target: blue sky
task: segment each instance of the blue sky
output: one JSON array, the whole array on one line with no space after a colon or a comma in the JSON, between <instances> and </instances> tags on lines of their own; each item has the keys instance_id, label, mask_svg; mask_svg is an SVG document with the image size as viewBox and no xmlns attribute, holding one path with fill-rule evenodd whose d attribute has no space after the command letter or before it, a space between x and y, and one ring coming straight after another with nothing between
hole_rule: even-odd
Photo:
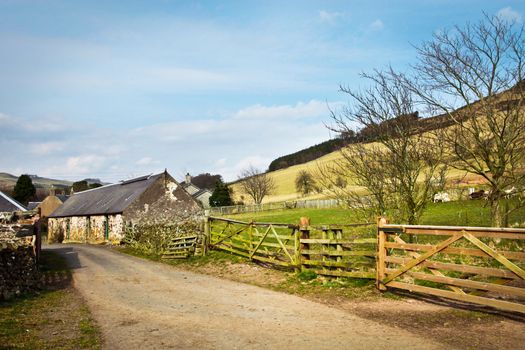
<instances>
[{"instance_id":1,"label":"blue sky","mask_svg":"<svg viewBox=\"0 0 525 350\"><path fill-rule=\"evenodd\" d=\"M187 172L194 174L205 172L220 173L228 180L235 179L240 170L251 164L264 170L272 159L328 139L331 135L323 124L329 122L328 105L336 108L346 102L346 97L337 91L340 84L355 87L363 85L358 73L391 65L402 70L414 62L414 45L431 38L432 33L454 25L480 20L483 11L523 22L525 15L525 1L259 1L208 2L204 1L30 1L0 0L0 166L0 170L18 175L24 173L76 180L91 176L111 181L168 169L177 179Z\"/></svg>"}]
</instances>

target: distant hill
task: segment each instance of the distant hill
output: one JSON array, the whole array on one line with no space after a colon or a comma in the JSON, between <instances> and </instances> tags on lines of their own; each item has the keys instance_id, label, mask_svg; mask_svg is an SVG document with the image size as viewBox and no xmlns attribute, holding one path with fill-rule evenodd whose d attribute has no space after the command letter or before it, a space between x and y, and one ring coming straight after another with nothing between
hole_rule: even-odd
<instances>
[{"instance_id":1,"label":"distant hill","mask_svg":"<svg viewBox=\"0 0 525 350\"><path fill-rule=\"evenodd\" d=\"M48 189L52 187L59 189L63 188L67 188L72 187L73 181L63 180L48 178L29 174L36 188L41 188ZM8 173L0 172L0 189L12 190L16 183L18 179L18 177ZM90 184L99 183L103 185L108 184L108 183L96 178L88 178L84 180Z\"/></svg>"},{"instance_id":2,"label":"distant hill","mask_svg":"<svg viewBox=\"0 0 525 350\"><path fill-rule=\"evenodd\" d=\"M343 140L338 138L339 139L332 139L285 156L280 157L272 161L269 166L268 171L274 171L296 165L305 163L319 158L332 152L336 151L340 149L344 146Z\"/></svg>"},{"instance_id":3,"label":"distant hill","mask_svg":"<svg viewBox=\"0 0 525 350\"><path fill-rule=\"evenodd\" d=\"M296 152L277 158L270 163L268 170L270 172L313 161L340 149L347 145L355 143L365 143L372 142L377 140L376 129L381 128L395 130L395 125L399 123L409 124L414 133L421 133L451 126L454 122L445 114L422 118L420 117L418 111L410 114L400 116L391 120L382 123L374 127L366 127L356 132L350 131L342 135L338 138L332 139ZM513 96L514 91L522 91L525 80L512 88L495 95L493 98L497 101L497 108L504 110L511 105L518 103L519 99ZM458 120L468 117L466 111L467 107L463 106L454 111L455 119ZM473 110L478 114L478 102L474 102L471 106L469 113Z\"/></svg>"}]
</instances>

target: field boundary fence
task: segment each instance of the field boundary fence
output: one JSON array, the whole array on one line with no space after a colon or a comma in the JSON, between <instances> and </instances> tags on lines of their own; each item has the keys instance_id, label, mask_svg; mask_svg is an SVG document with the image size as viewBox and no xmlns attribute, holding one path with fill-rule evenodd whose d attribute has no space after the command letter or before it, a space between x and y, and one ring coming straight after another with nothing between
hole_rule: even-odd
<instances>
[{"instance_id":1,"label":"field boundary fence","mask_svg":"<svg viewBox=\"0 0 525 350\"><path fill-rule=\"evenodd\" d=\"M210 216L229 215L247 213L252 213L266 211L291 209L302 208L327 209L343 207L345 203L343 201L335 199L319 199L315 200L298 200L266 203L256 204L242 205L215 207L208 208Z\"/></svg>"},{"instance_id":2,"label":"field boundary fence","mask_svg":"<svg viewBox=\"0 0 525 350\"><path fill-rule=\"evenodd\" d=\"M207 228L209 240L208 246L212 249L224 250L254 260L298 271L305 269L314 270L318 275L356 277L375 279L375 269L376 241L374 224L327 225L319 226L256 222L249 222L213 217L209 217ZM356 230L363 232L367 231L369 235L357 234Z\"/></svg>"},{"instance_id":3,"label":"field boundary fence","mask_svg":"<svg viewBox=\"0 0 525 350\"><path fill-rule=\"evenodd\" d=\"M338 225L311 225L306 218L301 218L301 224L250 222L209 216L206 220L205 233L208 248L226 251L273 267L298 271L309 270L323 276L375 279L377 288L383 291L397 289L419 294L423 294L525 314L525 229L501 228L389 224L387 219L381 218L377 224L365 223Z\"/></svg>"}]
</instances>

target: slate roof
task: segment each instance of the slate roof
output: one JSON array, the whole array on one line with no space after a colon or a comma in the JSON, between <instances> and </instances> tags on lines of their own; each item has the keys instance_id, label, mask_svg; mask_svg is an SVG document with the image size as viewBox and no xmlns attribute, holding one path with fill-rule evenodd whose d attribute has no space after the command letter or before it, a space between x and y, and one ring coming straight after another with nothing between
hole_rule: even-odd
<instances>
[{"instance_id":1,"label":"slate roof","mask_svg":"<svg viewBox=\"0 0 525 350\"><path fill-rule=\"evenodd\" d=\"M200 189L199 191L193 194L192 193L192 197L196 198L207 192L209 192L211 195L212 193L213 192L207 189Z\"/></svg>"},{"instance_id":2,"label":"slate roof","mask_svg":"<svg viewBox=\"0 0 525 350\"><path fill-rule=\"evenodd\" d=\"M121 213L152 184L164 174L162 173L155 175L148 175L114 184L107 185L73 194L58 208L48 217L59 217L78 216L95 215L116 214Z\"/></svg>"},{"instance_id":3,"label":"slate roof","mask_svg":"<svg viewBox=\"0 0 525 350\"><path fill-rule=\"evenodd\" d=\"M70 196L69 195L57 194L59 195L54 195L61 201L62 201L63 204Z\"/></svg>"},{"instance_id":4,"label":"slate roof","mask_svg":"<svg viewBox=\"0 0 525 350\"><path fill-rule=\"evenodd\" d=\"M28 210L33 210L37 208L42 202L28 202L27 209Z\"/></svg>"},{"instance_id":5,"label":"slate roof","mask_svg":"<svg viewBox=\"0 0 525 350\"><path fill-rule=\"evenodd\" d=\"M15 200L5 194L1 191L0 192L0 212L26 211L27 210L24 206Z\"/></svg>"}]
</instances>

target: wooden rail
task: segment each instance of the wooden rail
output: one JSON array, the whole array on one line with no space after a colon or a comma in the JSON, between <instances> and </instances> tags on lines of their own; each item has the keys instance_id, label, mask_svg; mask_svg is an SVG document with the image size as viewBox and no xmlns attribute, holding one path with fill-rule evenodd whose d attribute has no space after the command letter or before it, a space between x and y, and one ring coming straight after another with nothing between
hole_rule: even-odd
<instances>
[{"instance_id":1,"label":"wooden rail","mask_svg":"<svg viewBox=\"0 0 525 350\"><path fill-rule=\"evenodd\" d=\"M493 307L509 311L525 313L525 289L522 284L525 279L525 229L497 228L478 227L393 225L383 218L378 223L377 265L376 282L379 289L395 288ZM418 243L408 243L403 239L409 235L416 235Z\"/></svg>"},{"instance_id":2,"label":"wooden rail","mask_svg":"<svg viewBox=\"0 0 525 350\"><path fill-rule=\"evenodd\" d=\"M197 235L192 235L190 236L176 237L172 239L162 257L164 259L181 259L186 258L194 254L197 240Z\"/></svg>"}]
</instances>

